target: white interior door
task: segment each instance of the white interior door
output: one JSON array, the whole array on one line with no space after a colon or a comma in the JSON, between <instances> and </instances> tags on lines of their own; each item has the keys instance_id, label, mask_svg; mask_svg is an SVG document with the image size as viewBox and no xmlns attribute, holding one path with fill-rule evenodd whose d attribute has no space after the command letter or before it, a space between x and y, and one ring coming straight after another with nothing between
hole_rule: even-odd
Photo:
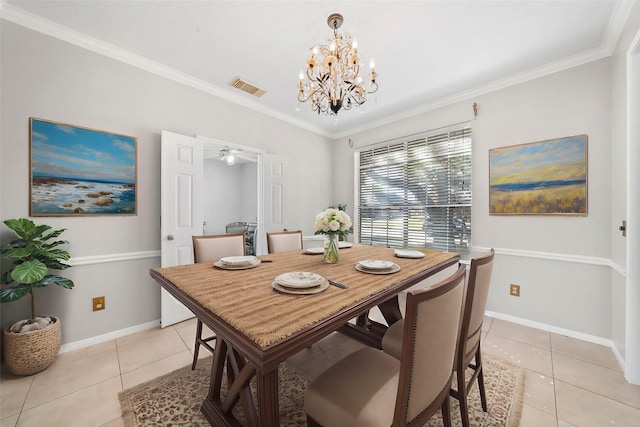
<instances>
[{"instance_id":1,"label":"white interior door","mask_svg":"<svg viewBox=\"0 0 640 427\"><path fill-rule=\"evenodd\" d=\"M165 267L193 263L192 236L202 234L203 208L202 204L203 194L203 149L202 142L195 138L164 131L162 131L161 142L161 266ZM161 326L165 327L195 316L192 312L174 298L165 290L161 288Z\"/></svg>"},{"instance_id":2,"label":"white interior door","mask_svg":"<svg viewBox=\"0 0 640 427\"><path fill-rule=\"evenodd\" d=\"M264 231L281 231L287 227L287 197L285 184L288 173L288 158L266 154L263 157L263 174L264 214Z\"/></svg>"}]
</instances>

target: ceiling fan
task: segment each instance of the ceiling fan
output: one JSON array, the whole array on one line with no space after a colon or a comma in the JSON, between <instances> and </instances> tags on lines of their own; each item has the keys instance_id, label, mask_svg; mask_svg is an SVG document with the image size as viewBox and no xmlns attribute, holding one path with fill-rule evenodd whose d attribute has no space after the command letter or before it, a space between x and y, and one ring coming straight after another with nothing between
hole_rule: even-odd
<instances>
[{"instance_id":1,"label":"ceiling fan","mask_svg":"<svg viewBox=\"0 0 640 427\"><path fill-rule=\"evenodd\" d=\"M236 155L242 150L236 149L231 149L224 147L226 148L221 149L218 155L218 159L223 162L224 162L229 166L234 165L236 161Z\"/></svg>"}]
</instances>

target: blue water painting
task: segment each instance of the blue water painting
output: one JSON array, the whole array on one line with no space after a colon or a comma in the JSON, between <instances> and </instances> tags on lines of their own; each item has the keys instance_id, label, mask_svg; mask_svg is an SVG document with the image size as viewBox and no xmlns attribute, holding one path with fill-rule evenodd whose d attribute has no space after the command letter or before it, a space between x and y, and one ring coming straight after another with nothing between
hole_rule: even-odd
<instances>
[{"instance_id":1,"label":"blue water painting","mask_svg":"<svg viewBox=\"0 0 640 427\"><path fill-rule=\"evenodd\" d=\"M31 118L31 216L58 215L102 215L106 214L129 215L136 215L136 138Z\"/></svg>"}]
</instances>

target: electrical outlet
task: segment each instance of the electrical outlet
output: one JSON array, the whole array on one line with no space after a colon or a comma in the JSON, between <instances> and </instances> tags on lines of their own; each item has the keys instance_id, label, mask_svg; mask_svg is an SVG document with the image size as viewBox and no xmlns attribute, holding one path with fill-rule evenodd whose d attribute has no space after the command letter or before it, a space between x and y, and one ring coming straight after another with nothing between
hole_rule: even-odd
<instances>
[{"instance_id":1,"label":"electrical outlet","mask_svg":"<svg viewBox=\"0 0 640 427\"><path fill-rule=\"evenodd\" d=\"M93 311L105 310L105 297L103 296L99 296L101 297L97 297L93 298Z\"/></svg>"},{"instance_id":2,"label":"electrical outlet","mask_svg":"<svg viewBox=\"0 0 640 427\"><path fill-rule=\"evenodd\" d=\"M510 295L513 296L519 297L520 295L520 285L514 284L510 284Z\"/></svg>"}]
</instances>

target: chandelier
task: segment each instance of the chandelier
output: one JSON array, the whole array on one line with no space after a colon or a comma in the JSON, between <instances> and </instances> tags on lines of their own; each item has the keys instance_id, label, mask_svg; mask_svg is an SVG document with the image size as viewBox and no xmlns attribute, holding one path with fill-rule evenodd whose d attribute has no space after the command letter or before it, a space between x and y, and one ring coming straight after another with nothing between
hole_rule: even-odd
<instances>
[{"instance_id":1,"label":"chandelier","mask_svg":"<svg viewBox=\"0 0 640 427\"><path fill-rule=\"evenodd\" d=\"M363 78L360 74L360 63L357 48L357 41L347 34L343 37L338 31L343 22L343 17L339 14L335 13L328 16L327 23L334 33L333 39L328 40L329 45L316 45L311 50L311 57L307 61L306 75L302 70L299 75L298 96L298 102L304 102L310 101L312 110L329 115L336 115L341 109L348 110L355 106L360 106L367 100L366 96L377 91L378 87L373 59L370 64L370 74L368 78L368 85L364 83Z\"/></svg>"}]
</instances>

